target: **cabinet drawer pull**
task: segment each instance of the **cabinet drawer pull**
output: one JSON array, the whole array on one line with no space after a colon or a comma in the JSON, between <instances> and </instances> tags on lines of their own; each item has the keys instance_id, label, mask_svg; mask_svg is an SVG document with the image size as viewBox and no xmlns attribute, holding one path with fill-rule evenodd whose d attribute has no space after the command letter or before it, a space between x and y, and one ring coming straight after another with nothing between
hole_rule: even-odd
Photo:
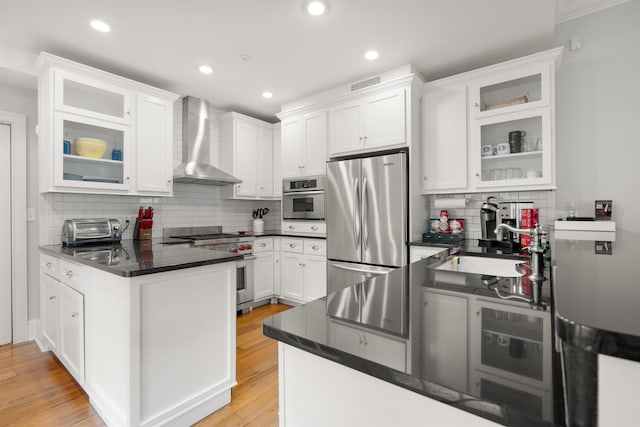
<instances>
[{"instance_id":1,"label":"cabinet drawer pull","mask_svg":"<svg viewBox=\"0 0 640 427\"><path fill-rule=\"evenodd\" d=\"M45 265L47 269L48 269L52 268L52 264L51 262L47 262Z\"/></svg>"},{"instance_id":2,"label":"cabinet drawer pull","mask_svg":"<svg viewBox=\"0 0 640 427\"><path fill-rule=\"evenodd\" d=\"M56 296L54 295L50 296L49 295L49 300L53 300L56 299Z\"/></svg>"},{"instance_id":3,"label":"cabinet drawer pull","mask_svg":"<svg viewBox=\"0 0 640 427\"><path fill-rule=\"evenodd\" d=\"M291 225L290 224L288 228L292 230L296 229L295 228L295 226Z\"/></svg>"},{"instance_id":4,"label":"cabinet drawer pull","mask_svg":"<svg viewBox=\"0 0 640 427\"><path fill-rule=\"evenodd\" d=\"M319 247L314 245L313 247L312 245L312 250L316 251L320 249Z\"/></svg>"},{"instance_id":5,"label":"cabinet drawer pull","mask_svg":"<svg viewBox=\"0 0 640 427\"><path fill-rule=\"evenodd\" d=\"M71 315L72 318L78 317L79 315L79 313L77 312L73 312Z\"/></svg>"},{"instance_id":6,"label":"cabinet drawer pull","mask_svg":"<svg viewBox=\"0 0 640 427\"><path fill-rule=\"evenodd\" d=\"M292 243L293 244L288 245L291 247L289 248L295 248L296 246L296 245Z\"/></svg>"},{"instance_id":7,"label":"cabinet drawer pull","mask_svg":"<svg viewBox=\"0 0 640 427\"><path fill-rule=\"evenodd\" d=\"M74 275L73 271L70 270L66 272L66 275L68 278L72 278Z\"/></svg>"},{"instance_id":8,"label":"cabinet drawer pull","mask_svg":"<svg viewBox=\"0 0 640 427\"><path fill-rule=\"evenodd\" d=\"M318 229L318 227L316 226L311 226L311 228L312 230L317 231Z\"/></svg>"},{"instance_id":9,"label":"cabinet drawer pull","mask_svg":"<svg viewBox=\"0 0 640 427\"><path fill-rule=\"evenodd\" d=\"M266 243L262 243L261 242L260 247L266 247L267 246Z\"/></svg>"}]
</instances>

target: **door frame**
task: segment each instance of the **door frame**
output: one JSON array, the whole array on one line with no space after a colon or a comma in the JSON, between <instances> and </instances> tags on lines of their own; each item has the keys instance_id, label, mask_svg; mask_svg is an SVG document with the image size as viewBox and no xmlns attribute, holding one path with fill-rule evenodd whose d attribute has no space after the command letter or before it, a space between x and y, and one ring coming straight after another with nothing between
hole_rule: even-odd
<instances>
[{"instance_id":1,"label":"door frame","mask_svg":"<svg viewBox=\"0 0 640 427\"><path fill-rule=\"evenodd\" d=\"M27 119L25 115L0 110L0 123L11 126L11 194L12 216L11 222L12 232L11 240L12 250L12 342L16 343L28 340L28 294L27 271L27 140L26 132L27 126Z\"/></svg>"}]
</instances>

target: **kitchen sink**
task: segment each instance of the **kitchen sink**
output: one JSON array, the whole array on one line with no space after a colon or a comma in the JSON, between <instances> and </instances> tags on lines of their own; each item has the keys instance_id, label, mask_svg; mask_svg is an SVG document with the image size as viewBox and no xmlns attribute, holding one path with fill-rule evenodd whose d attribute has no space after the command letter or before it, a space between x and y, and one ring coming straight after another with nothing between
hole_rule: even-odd
<instances>
[{"instance_id":1,"label":"kitchen sink","mask_svg":"<svg viewBox=\"0 0 640 427\"><path fill-rule=\"evenodd\" d=\"M519 277L524 275L524 272L519 265L526 261L520 260L496 258L487 257L467 256L456 256L436 268L436 270L457 272L506 277Z\"/></svg>"}]
</instances>

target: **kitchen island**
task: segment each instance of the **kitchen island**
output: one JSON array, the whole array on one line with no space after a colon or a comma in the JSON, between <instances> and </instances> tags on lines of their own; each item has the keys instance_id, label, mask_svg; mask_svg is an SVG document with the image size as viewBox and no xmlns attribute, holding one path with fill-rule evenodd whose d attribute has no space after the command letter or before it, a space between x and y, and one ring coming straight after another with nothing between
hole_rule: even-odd
<instances>
[{"instance_id":1,"label":"kitchen island","mask_svg":"<svg viewBox=\"0 0 640 427\"><path fill-rule=\"evenodd\" d=\"M229 403L235 379L236 262L241 256L178 245L154 244L150 241L123 241L121 245L97 247L71 248L55 245L41 247L41 296L42 346L52 350L87 393L91 403L108 426L189 425Z\"/></svg>"},{"instance_id":2,"label":"kitchen island","mask_svg":"<svg viewBox=\"0 0 640 427\"><path fill-rule=\"evenodd\" d=\"M280 424L285 426L482 425L564 425L562 379L559 354L554 347L552 314L551 283L546 280L541 286L539 304L504 298L514 294L527 300L533 294L532 283L524 276L498 277L436 269L448 259L423 259L389 273L346 288L328 296L269 318L263 324L263 333L279 341L280 367Z\"/></svg>"}]
</instances>

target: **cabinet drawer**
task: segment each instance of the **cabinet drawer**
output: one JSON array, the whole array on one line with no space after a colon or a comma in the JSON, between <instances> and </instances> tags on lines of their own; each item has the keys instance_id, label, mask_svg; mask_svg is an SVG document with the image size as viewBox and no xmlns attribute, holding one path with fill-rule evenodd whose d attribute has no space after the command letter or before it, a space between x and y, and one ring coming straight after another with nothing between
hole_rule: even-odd
<instances>
[{"instance_id":1,"label":"cabinet drawer","mask_svg":"<svg viewBox=\"0 0 640 427\"><path fill-rule=\"evenodd\" d=\"M45 272L50 275L55 276L58 271L58 259L52 256L44 254L40 254L40 265L41 271Z\"/></svg>"},{"instance_id":2,"label":"cabinet drawer","mask_svg":"<svg viewBox=\"0 0 640 427\"><path fill-rule=\"evenodd\" d=\"M322 221L282 221L282 225L281 225L283 233L292 234L316 235L325 236L326 234L326 222Z\"/></svg>"},{"instance_id":3,"label":"cabinet drawer","mask_svg":"<svg viewBox=\"0 0 640 427\"><path fill-rule=\"evenodd\" d=\"M281 250L285 252L302 253L304 248L303 239L297 239L281 238Z\"/></svg>"},{"instance_id":4,"label":"cabinet drawer","mask_svg":"<svg viewBox=\"0 0 640 427\"><path fill-rule=\"evenodd\" d=\"M274 242L273 238L260 238L255 240L253 244L254 252L257 253L271 251L274 249Z\"/></svg>"},{"instance_id":5,"label":"cabinet drawer","mask_svg":"<svg viewBox=\"0 0 640 427\"><path fill-rule=\"evenodd\" d=\"M68 285L75 290L79 292L84 294L84 275L86 274L86 270L81 267L80 265L73 263L60 259L59 262L59 272L61 279L64 283Z\"/></svg>"},{"instance_id":6,"label":"cabinet drawer","mask_svg":"<svg viewBox=\"0 0 640 427\"><path fill-rule=\"evenodd\" d=\"M320 240L304 239L304 254L310 254L321 255L326 256L326 240Z\"/></svg>"}]
</instances>

